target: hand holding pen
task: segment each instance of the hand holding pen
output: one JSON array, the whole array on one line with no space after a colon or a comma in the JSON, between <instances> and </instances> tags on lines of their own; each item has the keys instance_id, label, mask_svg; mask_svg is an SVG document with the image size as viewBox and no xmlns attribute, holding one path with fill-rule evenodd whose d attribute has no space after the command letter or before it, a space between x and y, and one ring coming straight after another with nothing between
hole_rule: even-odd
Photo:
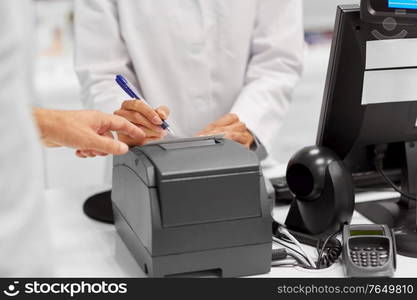
<instances>
[{"instance_id":1,"label":"hand holding pen","mask_svg":"<svg viewBox=\"0 0 417 300\"><path fill-rule=\"evenodd\" d=\"M146 142L163 139L168 130L172 135L172 130L170 129L169 124L165 121L168 117L170 113L168 107L164 106L154 109L148 105L141 95L133 90L132 86L120 74L116 78L117 84L134 100L130 100L124 101L120 109L115 112L115 114L125 118L136 125L144 131L146 135ZM118 139L132 146L136 145L139 143L131 138L131 137L120 134Z\"/></svg>"}]
</instances>

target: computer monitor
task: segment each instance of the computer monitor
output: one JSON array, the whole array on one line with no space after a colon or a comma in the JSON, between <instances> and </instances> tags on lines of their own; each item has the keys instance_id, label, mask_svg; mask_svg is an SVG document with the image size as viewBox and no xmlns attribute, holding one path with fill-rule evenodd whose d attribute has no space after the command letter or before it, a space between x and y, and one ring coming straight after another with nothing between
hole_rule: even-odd
<instances>
[{"instance_id":1,"label":"computer monitor","mask_svg":"<svg viewBox=\"0 0 417 300\"><path fill-rule=\"evenodd\" d=\"M356 177L377 172L384 176L394 169L401 169L401 192L405 195L400 198L361 204L356 204L356 209L367 218L377 223L389 225L394 230L397 242L397 249L400 254L417 258L417 224L415 196L417 192L417 28L417 19L410 23L403 22L395 23L395 13L382 22L368 22L361 18L360 7L356 5L346 5L338 7L325 91L316 145L332 149L344 162L347 167ZM387 2L387 7L395 2L388 0L377 0ZM386 176L388 183L390 178Z\"/></svg>"}]
</instances>

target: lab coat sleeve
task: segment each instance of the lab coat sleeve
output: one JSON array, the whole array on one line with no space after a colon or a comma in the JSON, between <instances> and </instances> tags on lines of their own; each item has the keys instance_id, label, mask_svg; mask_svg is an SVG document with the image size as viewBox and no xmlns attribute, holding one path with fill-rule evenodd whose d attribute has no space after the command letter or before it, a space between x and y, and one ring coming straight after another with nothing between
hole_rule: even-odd
<instances>
[{"instance_id":1,"label":"lab coat sleeve","mask_svg":"<svg viewBox=\"0 0 417 300\"><path fill-rule=\"evenodd\" d=\"M304 46L302 15L302 0L260 0L258 6L258 15L254 30L251 47L251 51L245 79L245 84L230 112L237 114L240 118L255 135L270 153L274 140L278 139L278 132L288 111L293 90L299 79L302 69Z\"/></svg>"},{"instance_id":2,"label":"lab coat sleeve","mask_svg":"<svg viewBox=\"0 0 417 300\"><path fill-rule=\"evenodd\" d=\"M49 277L54 276L50 258L52 249L49 238L48 224L45 218L46 214L43 188L44 182L42 156L42 151L38 138L38 134L32 119L30 104L30 91L27 87L31 85L28 74L31 74L31 68L32 57L29 52L32 48L27 49L33 33L33 8L29 0L19 1L0 1L0 139L1 143L0 154L0 277Z\"/></svg>"},{"instance_id":3,"label":"lab coat sleeve","mask_svg":"<svg viewBox=\"0 0 417 300\"><path fill-rule=\"evenodd\" d=\"M113 0L75 0L75 69L81 85L81 95L83 103L89 108L97 109L107 113L111 113L120 108L122 102L129 98L116 84L114 79L117 74L123 74L137 89L139 85L131 67L130 57L122 36L118 18L117 5L117 1Z\"/></svg>"}]
</instances>

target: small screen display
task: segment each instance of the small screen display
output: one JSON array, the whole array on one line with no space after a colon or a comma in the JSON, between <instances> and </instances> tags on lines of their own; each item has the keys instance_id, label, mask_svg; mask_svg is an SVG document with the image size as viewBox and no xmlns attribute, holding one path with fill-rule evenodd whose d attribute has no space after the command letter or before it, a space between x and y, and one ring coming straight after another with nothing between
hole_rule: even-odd
<instances>
[{"instance_id":1,"label":"small screen display","mask_svg":"<svg viewBox=\"0 0 417 300\"><path fill-rule=\"evenodd\" d=\"M389 8L408 9L416 9L417 11L417 0L388 0L388 4Z\"/></svg>"},{"instance_id":2,"label":"small screen display","mask_svg":"<svg viewBox=\"0 0 417 300\"><path fill-rule=\"evenodd\" d=\"M350 233L351 236L364 236L368 235L375 236L384 236L384 231L382 230L351 230Z\"/></svg>"}]
</instances>

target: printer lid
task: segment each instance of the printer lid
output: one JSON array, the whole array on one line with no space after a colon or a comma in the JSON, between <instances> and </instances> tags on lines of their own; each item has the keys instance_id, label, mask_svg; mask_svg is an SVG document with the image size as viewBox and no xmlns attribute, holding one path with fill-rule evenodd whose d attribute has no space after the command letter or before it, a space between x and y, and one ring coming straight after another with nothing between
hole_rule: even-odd
<instances>
[{"instance_id":1,"label":"printer lid","mask_svg":"<svg viewBox=\"0 0 417 300\"><path fill-rule=\"evenodd\" d=\"M247 150L241 145L233 141L215 136L204 137L185 139L177 139L148 144L144 146L134 148L134 151L142 152L154 165L161 179L169 179L185 177L226 174L241 172L260 172L260 167L259 160L254 152Z\"/></svg>"}]
</instances>

